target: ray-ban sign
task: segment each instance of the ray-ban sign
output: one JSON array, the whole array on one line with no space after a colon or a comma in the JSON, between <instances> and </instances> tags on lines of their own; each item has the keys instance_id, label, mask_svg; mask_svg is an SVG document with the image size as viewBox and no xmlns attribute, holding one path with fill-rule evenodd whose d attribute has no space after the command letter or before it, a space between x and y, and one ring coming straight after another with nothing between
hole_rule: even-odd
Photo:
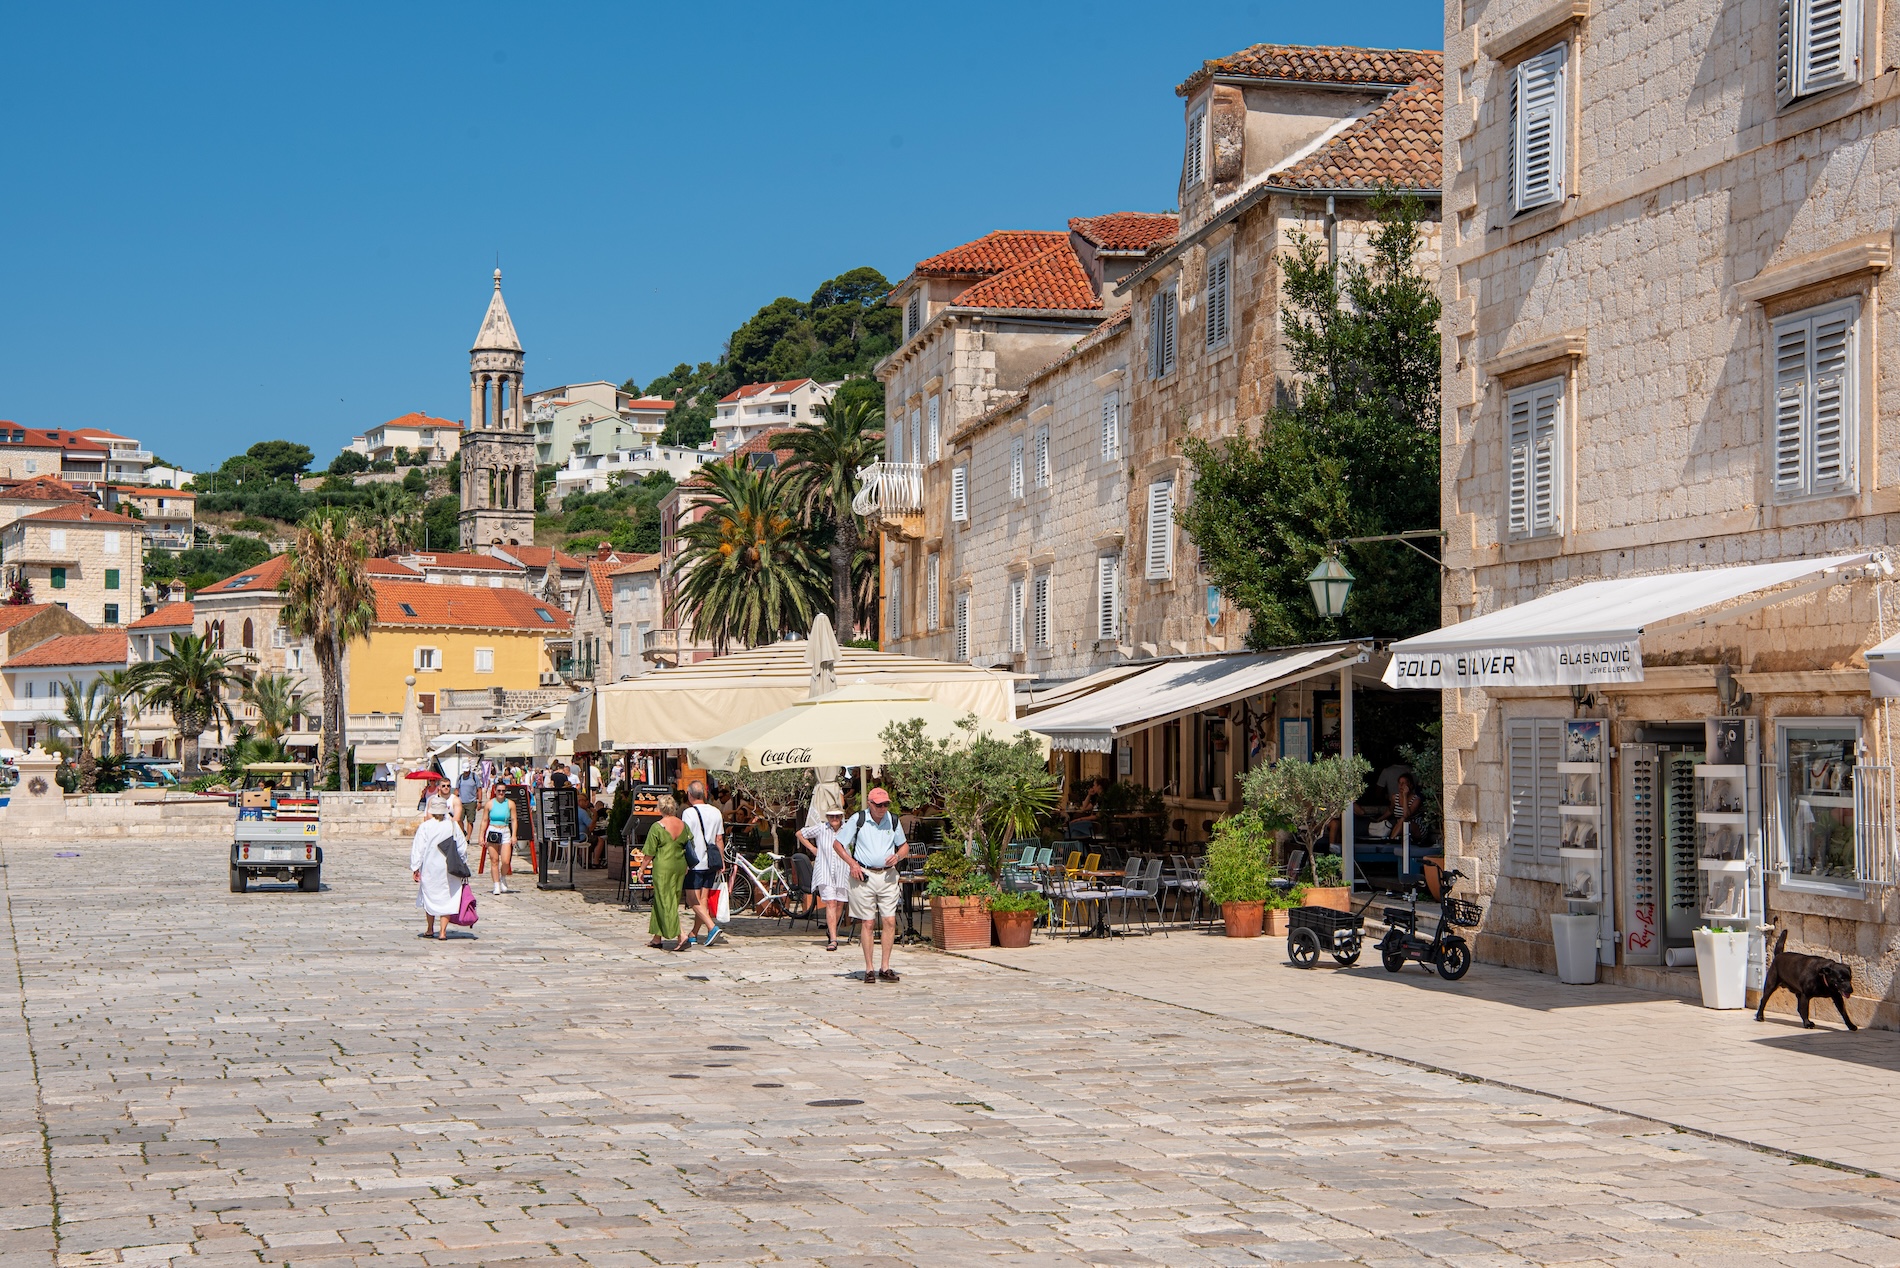
<instances>
[{"instance_id":1,"label":"ray-ban sign","mask_svg":"<svg viewBox=\"0 0 1900 1268\"><path fill-rule=\"evenodd\" d=\"M1642 681L1644 675L1638 639L1570 644L1545 644L1486 649L1476 648L1417 653L1395 651L1383 679L1389 686L1422 689L1466 687L1540 687Z\"/></svg>"}]
</instances>

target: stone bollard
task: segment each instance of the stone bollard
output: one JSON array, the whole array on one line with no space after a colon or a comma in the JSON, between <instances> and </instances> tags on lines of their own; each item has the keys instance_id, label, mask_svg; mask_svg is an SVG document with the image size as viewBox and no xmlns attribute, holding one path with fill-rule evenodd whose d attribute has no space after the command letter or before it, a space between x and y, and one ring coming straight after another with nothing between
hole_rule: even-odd
<instances>
[{"instance_id":1,"label":"stone bollard","mask_svg":"<svg viewBox=\"0 0 1900 1268\"><path fill-rule=\"evenodd\" d=\"M55 822L65 818L64 794L55 777L60 761L59 757L36 744L33 748L19 757L15 763L20 775L19 782L12 792L8 808L9 821Z\"/></svg>"}]
</instances>

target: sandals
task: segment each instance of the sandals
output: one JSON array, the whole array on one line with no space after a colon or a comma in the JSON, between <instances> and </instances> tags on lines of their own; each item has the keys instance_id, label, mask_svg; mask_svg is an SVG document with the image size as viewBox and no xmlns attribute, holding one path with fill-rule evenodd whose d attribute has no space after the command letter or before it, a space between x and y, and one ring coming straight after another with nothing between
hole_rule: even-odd
<instances>
[{"instance_id":1,"label":"sandals","mask_svg":"<svg viewBox=\"0 0 1900 1268\"><path fill-rule=\"evenodd\" d=\"M657 937L652 939L646 944L649 949L663 949L666 945L663 939Z\"/></svg>"},{"instance_id":2,"label":"sandals","mask_svg":"<svg viewBox=\"0 0 1900 1268\"><path fill-rule=\"evenodd\" d=\"M829 952L834 952L838 950L839 944L834 940L828 941L825 949Z\"/></svg>"}]
</instances>

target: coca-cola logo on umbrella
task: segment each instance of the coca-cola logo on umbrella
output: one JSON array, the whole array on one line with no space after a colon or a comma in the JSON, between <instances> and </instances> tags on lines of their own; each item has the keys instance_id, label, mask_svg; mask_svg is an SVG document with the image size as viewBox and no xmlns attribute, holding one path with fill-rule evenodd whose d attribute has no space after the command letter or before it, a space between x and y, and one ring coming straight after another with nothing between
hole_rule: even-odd
<instances>
[{"instance_id":1,"label":"coca-cola logo on umbrella","mask_svg":"<svg viewBox=\"0 0 1900 1268\"><path fill-rule=\"evenodd\" d=\"M793 766L803 766L812 764L810 748L792 748L784 750L766 750L760 754L760 767Z\"/></svg>"}]
</instances>

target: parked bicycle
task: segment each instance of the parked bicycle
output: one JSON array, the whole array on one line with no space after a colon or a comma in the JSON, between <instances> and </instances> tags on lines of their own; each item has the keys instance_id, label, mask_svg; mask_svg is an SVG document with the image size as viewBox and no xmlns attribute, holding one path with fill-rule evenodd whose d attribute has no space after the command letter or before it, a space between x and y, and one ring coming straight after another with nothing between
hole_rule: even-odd
<instances>
[{"instance_id":1,"label":"parked bicycle","mask_svg":"<svg viewBox=\"0 0 1900 1268\"><path fill-rule=\"evenodd\" d=\"M1441 873L1443 894L1439 920L1431 938L1422 937L1418 931L1418 888L1414 887L1407 891L1407 907L1387 906L1382 913L1389 929L1377 945L1387 972L1396 973L1411 959L1434 969L1446 981L1457 981L1465 975L1471 964L1470 944L1455 929L1477 927L1482 917L1482 907L1477 903L1455 897L1451 891L1464 874L1454 869Z\"/></svg>"},{"instance_id":2,"label":"parked bicycle","mask_svg":"<svg viewBox=\"0 0 1900 1268\"><path fill-rule=\"evenodd\" d=\"M749 912L757 916L785 917L800 909L799 898L779 868L771 867L762 871L738 849L732 849L725 874L728 889L730 914Z\"/></svg>"}]
</instances>

